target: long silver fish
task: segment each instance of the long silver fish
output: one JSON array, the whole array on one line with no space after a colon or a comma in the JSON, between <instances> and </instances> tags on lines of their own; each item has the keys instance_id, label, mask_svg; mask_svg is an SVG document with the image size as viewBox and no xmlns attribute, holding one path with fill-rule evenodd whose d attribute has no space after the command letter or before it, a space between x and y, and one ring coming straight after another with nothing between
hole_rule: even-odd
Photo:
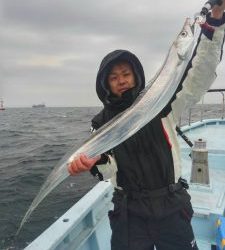
<instances>
[{"instance_id":1,"label":"long silver fish","mask_svg":"<svg viewBox=\"0 0 225 250\"><path fill-rule=\"evenodd\" d=\"M78 150L73 149L71 154L65 156L55 168L49 176L36 197L33 201L29 209L25 215L17 232L18 233L32 212L45 197L60 183L67 177L69 176L67 169L68 164L78 155L81 153L85 153L88 157L93 157L101 154L113 148L130 137L155 117L167 104L175 92L186 68L193 52L194 44L194 32L191 24L191 20L187 18L182 29L170 48L166 58L162 66L156 75L138 97L131 107L115 117L110 121L95 132Z\"/></svg>"}]
</instances>

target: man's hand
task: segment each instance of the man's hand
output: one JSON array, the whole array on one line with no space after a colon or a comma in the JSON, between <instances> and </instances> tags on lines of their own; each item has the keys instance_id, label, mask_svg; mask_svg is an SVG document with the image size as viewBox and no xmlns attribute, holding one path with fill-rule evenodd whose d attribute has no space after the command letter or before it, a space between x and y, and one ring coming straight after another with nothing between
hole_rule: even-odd
<instances>
[{"instance_id":1,"label":"man's hand","mask_svg":"<svg viewBox=\"0 0 225 250\"><path fill-rule=\"evenodd\" d=\"M212 8L211 17L215 18L216 19L221 19L223 15L225 8L225 0L223 0L223 2L221 6L216 5Z\"/></svg>"},{"instance_id":2,"label":"man's hand","mask_svg":"<svg viewBox=\"0 0 225 250\"><path fill-rule=\"evenodd\" d=\"M70 175L75 175L81 172L90 170L95 164L99 159L100 161L101 156L97 156L93 158L89 158L83 154L82 154L78 156L69 164L68 169L68 173L69 171Z\"/></svg>"}]
</instances>

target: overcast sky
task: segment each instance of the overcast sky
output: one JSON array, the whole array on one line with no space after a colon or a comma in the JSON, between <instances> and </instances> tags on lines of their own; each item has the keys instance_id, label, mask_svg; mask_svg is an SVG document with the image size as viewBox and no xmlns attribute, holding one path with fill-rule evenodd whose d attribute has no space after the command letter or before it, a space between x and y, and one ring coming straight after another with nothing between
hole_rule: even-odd
<instances>
[{"instance_id":1,"label":"overcast sky","mask_svg":"<svg viewBox=\"0 0 225 250\"><path fill-rule=\"evenodd\" d=\"M159 0L155 1L147 0L66 0L0 0L0 65L1 69L0 90L0 96L5 100L5 106L25 107L44 102L48 106L95 106L102 105L95 94L95 83L96 75L101 59L109 52L116 49L128 49L137 55L143 64L146 76L146 80L150 80L162 63L172 42L181 28L186 16L191 17L200 10L205 1L188 0L177 0L171 1ZM225 59L218 69L218 78L213 87L224 87L225 67Z\"/></svg>"}]
</instances>

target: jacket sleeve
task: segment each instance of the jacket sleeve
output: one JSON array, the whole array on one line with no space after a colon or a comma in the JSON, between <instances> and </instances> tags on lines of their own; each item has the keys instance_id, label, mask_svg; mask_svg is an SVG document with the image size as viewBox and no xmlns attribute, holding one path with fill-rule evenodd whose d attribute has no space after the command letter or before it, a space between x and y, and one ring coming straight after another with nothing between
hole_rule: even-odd
<instances>
[{"instance_id":1,"label":"jacket sleeve","mask_svg":"<svg viewBox=\"0 0 225 250\"><path fill-rule=\"evenodd\" d=\"M171 104L172 114L175 121L177 123L183 111L188 108L200 101L201 97L205 94L210 87L214 81L216 77L216 68L221 60L222 56L222 47L224 42L225 16L221 20L217 20L209 17L207 19L207 23L202 26L202 30L196 50L189 65L189 68L183 80L181 89L176 95Z\"/></svg>"}]
</instances>

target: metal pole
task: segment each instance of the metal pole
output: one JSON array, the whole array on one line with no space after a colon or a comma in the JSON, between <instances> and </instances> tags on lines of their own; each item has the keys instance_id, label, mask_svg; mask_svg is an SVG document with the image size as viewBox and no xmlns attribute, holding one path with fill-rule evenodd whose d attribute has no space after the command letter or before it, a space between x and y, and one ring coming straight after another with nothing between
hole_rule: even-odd
<instances>
[{"instance_id":1,"label":"metal pole","mask_svg":"<svg viewBox=\"0 0 225 250\"><path fill-rule=\"evenodd\" d=\"M219 92L221 93L223 97L222 104L222 119L224 119L225 109L225 105L224 107L225 101L225 97L223 92Z\"/></svg>"},{"instance_id":2,"label":"metal pole","mask_svg":"<svg viewBox=\"0 0 225 250\"><path fill-rule=\"evenodd\" d=\"M203 119L203 109L204 99L204 95L202 98L201 111L201 123Z\"/></svg>"},{"instance_id":3,"label":"metal pole","mask_svg":"<svg viewBox=\"0 0 225 250\"><path fill-rule=\"evenodd\" d=\"M189 110L189 114L188 123L190 127L191 121L191 107Z\"/></svg>"},{"instance_id":4,"label":"metal pole","mask_svg":"<svg viewBox=\"0 0 225 250\"><path fill-rule=\"evenodd\" d=\"M179 127L181 127L182 115L179 117Z\"/></svg>"}]
</instances>

